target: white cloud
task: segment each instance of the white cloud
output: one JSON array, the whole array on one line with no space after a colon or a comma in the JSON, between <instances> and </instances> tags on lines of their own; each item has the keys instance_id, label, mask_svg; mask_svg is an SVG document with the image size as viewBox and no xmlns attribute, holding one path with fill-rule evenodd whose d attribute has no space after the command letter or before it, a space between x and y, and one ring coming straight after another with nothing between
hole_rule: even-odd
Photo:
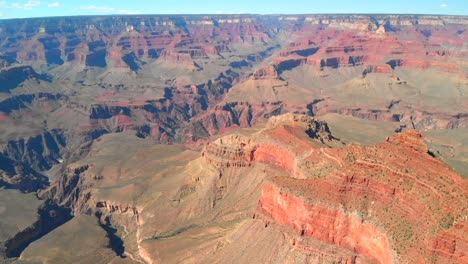
<instances>
[{"instance_id":1,"label":"white cloud","mask_svg":"<svg viewBox=\"0 0 468 264\"><path fill-rule=\"evenodd\" d=\"M442 8L445 8L449 6L447 5L449 4L443 3L439 6Z\"/></svg>"},{"instance_id":2,"label":"white cloud","mask_svg":"<svg viewBox=\"0 0 468 264\"><path fill-rule=\"evenodd\" d=\"M215 14L219 15L226 14L244 14L248 12L242 11L236 11L238 12L231 11L227 11L217 10L219 11L215 11Z\"/></svg>"},{"instance_id":3,"label":"white cloud","mask_svg":"<svg viewBox=\"0 0 468 264\"><path fill-rule=\"evenodd\" d=\"M139 14L143 13L142 11L138 11L122 9L118 10L112 7L100 6L96 6L93 5L89 6L80 6L79 9L84 10L96 12L107 13L127 14Z\"/></svg>"},{"instance_id":4,"label":"white cloud","mask_svg":"<svg viewBox=\"0 0 468 264\"><path fill-rule=\"evenodd\" d=\"M23 7L26 9L28 9L39 6L40 5L40 1L30 1L32 0L28 1L27 3L23 4Z\"/></svg>"},{"instance_id":5,"label":"white cloud","mask_svg":"<svg viewBox=\"0 0 468 264\"><path fill-rule=\"evenodd\" d=\"M2 2L0 2L0 8L19 9L25 9L29 10L39 6L41 5L41 2L39 1L33 1L31 0L25 3L21 3L15 2L9 5L4 1Z\"/></svg>"},{"instance_id":6,"label":"white cloud","mask_svg":"<svg viewBox=\"0 0 468 264\"><path fill-rule=\"evenodd\" d=\"M54 8L59 7L62 5L58 2L52 2L54 3L49 3L48 6L50 8Z\"/></svg>"},{"instance_id":7,"label":"white cloud","mask_svg":"<svg viewBox=\"0 0 468 264\"><path fill-rule=\"evenodd\" d=\"M144 12L139 11L134 11L122 9L123 10L119 10L118 13L121 14L140 14Z\"/></svg>"},{"instance_id":8,"label":"white cloud","mask_svg":"<svg viewBox=\"0 0 468 264\"><path fill-rule=\"evenodd\" d=\"M92 5L90 6L80 6L79 9L84 10L99 12L103 12L108 13L114 12L116 11L115 8L102 6L100 7Z\"/></svg>"}]
</instances>

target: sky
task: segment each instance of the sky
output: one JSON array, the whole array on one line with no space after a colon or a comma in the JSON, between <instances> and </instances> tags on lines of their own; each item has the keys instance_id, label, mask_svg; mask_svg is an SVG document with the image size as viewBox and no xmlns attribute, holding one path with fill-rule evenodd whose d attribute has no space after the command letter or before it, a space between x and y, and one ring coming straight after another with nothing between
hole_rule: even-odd
<instances>
[{"instance_id":1,"label":"sky","mask_svg":"<svg viewBox=\"0 0 468 264\"><path fill-rule=\"evenodd\" d=\"M468 0L278 0L147 0L18 0L0 0L0 19L34 17L56 16L89 15L132 14L238 14L242 13L261 14L304 14L327 13L383 13L406 14L435 14L468 15Z\"/></svg>"}]
</instances>

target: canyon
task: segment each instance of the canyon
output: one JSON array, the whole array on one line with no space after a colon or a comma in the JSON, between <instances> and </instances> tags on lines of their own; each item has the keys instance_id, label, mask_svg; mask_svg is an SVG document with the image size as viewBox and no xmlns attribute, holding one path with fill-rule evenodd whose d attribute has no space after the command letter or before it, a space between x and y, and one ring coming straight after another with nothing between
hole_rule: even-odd
<instances>
[{"instance_id":1,"label":"canyon","mask_svg":"<svg viewBox=\"0 0 468 264\"><path fill-rule=\"evenodd\" d=\"M0 20L0 261L11 263L240 263L468 263L468 234L468 141L467 16L397 15L129 15L123 16L59 17Z\"/></svg>"}]
</instances>

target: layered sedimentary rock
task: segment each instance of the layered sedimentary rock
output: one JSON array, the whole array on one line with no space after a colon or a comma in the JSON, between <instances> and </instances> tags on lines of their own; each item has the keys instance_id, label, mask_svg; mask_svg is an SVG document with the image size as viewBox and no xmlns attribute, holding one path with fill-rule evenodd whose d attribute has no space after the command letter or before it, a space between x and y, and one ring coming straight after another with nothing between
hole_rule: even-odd
<instances>
[{"instance_id":1,"label":"layered sedimentary rock","mask_svg":"<svg viewBox=\"0 0 468 264\"><path fill-rule=\"evenodd\" d=\"M277 79L278 77L278 73L276 67L273 65L269 65L258 69L254 72L253 77L255 80L264 79Z\"/></svg>"},{"instance_id":2,"label":"layered sedimentary rock","mask_svg":"<svg viewBox=\"0 0 468 264\"><path fill-rule=\"evenodd\" d=\"M208 162L216 167L220 168L225 167L249 167L253 159L253 146L251 146L251 140L238 135L234 135L232 136L228 136L221 138L214 142L208 144L203 151L202 155Z\"/></svg>"},{"instance_id":3,"label":"layered sedimentary rock","mask_svg":"<svg viewBox=\"0 0 468 264\"><path fill-rule=\"evenodd\" d=\"M8 68L2 71L3 78L10 76L2 89L10 91L28 80L49 82L55 77L66 81L75 80L79 83L99 86L106 89L131 89L122 84L109 86L100 74L106 70L121 74L145 72L156 64L167 70L175 68L187 72L202 71L214 61L220 65L229 65L235 72L223 69L218 77L188 83L183 79L184 85L198 87L190 93L180 91L178 81L168 77L153 89L170 89L172 95L177 94L177 98L166 103L178 109L178 124L202 113L209 103L212 107L208 110L215 112L226 104L219 96L240 82L252 79L250 85L254 87L272 86L272 91L264 95L282 95L281 90L290 89L283 73L302 67L317 66L322 72L343 67L359 69L360 73L355 76L366 78L374 73L385 75L393 80L388 84L399 85L402 89L411 84L411 80L401 80L396 72L403 68L419 70L435 70L461 77L464 67L462 59L467 53L460 49L465 41L462 36L464 19L457 17L411 16L335 16L329 15L309 16L167 16L74 18L65 24L60 18L7 21L2 21L0 38L5 40L0 48L1 55L10 67L16 63L31 64L38 70L41 64L57 70L49 76L38 73L28 66ZM175 130L161 123L167 123L164 117L156 116L152 113L144 113L135 115L154 115L150 118L126 118L130 115L113 112L111 121L95 122L96 116L92 113L89 126L95 131L122 131L126 129L138 129L142 136L149 136L163 142L175 141ZM98 108L112 108L116 104L132 104L131 100L151 101L161 99L144 95L132 98L125 97L106 100L105 93L100 93L91 104L92 112ZM188 140L198 140L219 131L205 126L214 126L211 121L198 117L183 131L189 131L190 127L203 125L204 135L181 137ZM282 47L274 43L283 35L290 36L290 41ZM251 122L236 123L235 116L229 121L218 120L230 125L251 126ZM241 43L252 49L251 53L239 48ZM445 119L453 125L466 126L465 122L452 122ZM271 63L256 66L268 57ZM427 122L419 122L418 128L425 128ZM138 84L140 91L149 84ZM196 100L187 106L181 102ZM221 85L216 84L219 79L224 79ZM269 117L272 113L265 113L262 117ZM279 98L269 102L285 101ZM283 108L282 112L295 111ZM450 111L449 116L459 114ZM302 90L311 89L306 85ZM319 76L329 76L328 72ZM1 119L9 118L2 114ZM81 89L79 85L72 90ZM420 112L427 110L419 107ZM328 112L337 112L336 108ZM94 80L98 75L101 80ZM84 102L74 102L80 105ZM327 113L324 109L321 114Z\"/></svg>"},{"instance_id":4,"label":"layered sedimentary rock","mask_svg":"<svg viewBox=\"0 0 468 264\"><path fill-rule=\"evenodd\" d=\"M259 137L250 138L239 135L232 135L223 137L213 142L207 144L202 153L202 155L209 163L218 168L241 167L247 167L251 166L253 162L267 163L276 168L287 171L294 177L302 178L305 176L297 169L303 165L302 155L299 151L305 151L309 145L303 141L312 140L316 144L337 144L338 140L331 135L327 124L302 115L287 114L280 116L270 118L263 133L275 138L276 142L266 141Z\"/></svg>"},{"instance_id":5,"label":"layered sedimentary rock","mask_svg":"<svg viewBox=\"0 0 468 264\"><path fill-rule=\"evenodd\" d=\"M390 138L384 143L370 147L361 147L351 146L339 152L346 152L347 159L343 159L338 155L330 156L327 162L340 164L323 178L305 174L306 180L299 180L287 177L278 177L263 186L262 195L259 202L258 212L271 218L274 223L289 226L302 236L307 236L353 250L373 263L426 262L436 259L440 263L463 263L468 260L462 252L466 246L466 238L460 235L461 230L466 230L466 208L462 206L467 183L445 165L429 155L420 134L413 130ZM452 240L450 245L444 242L449 236Z\"/></svg>"},{"instance_id":6,"label":"layered sedimentary rock","mask_svg":"<svg viewBox=\"0 0 468 264\"><path fill-rule=\"evenodd\" d=\"M89 18L76 18L64 24L60 18L46 19L33 19L31 23L8 21L2 23L1 37L6 40L2 45L2 50L6 51L4 57L10 61L29 62L38 62L53 65L62 65L64 61L82 63L95 67L106 67L109 62L112 67L139 70L128 56L132 56L136 59L160 59L191 65L194 60L229 51L232 44L241 43L249 45L268 42L281 30L289 30L294 23L299 25L294 33L300 36L300 40L294 42L288 50L280 53L284 58L292 55L316 58L325 57L325 61L333 57L350 59L360 51L385 51L379 56L388 55L402 57L398 54L415 55L425 51L414 49L420 46L420 39L403 42L396 41L387 35L399 30L406 33L416 29L433 44L429 49L442 51L443 47L437 44L442 40L455 46L463 46L463 40L456 40L457 36L449 31L433 31L431 27L445 27L449 29L463 26L466 22L463 17L399 16L343 16L324 15L320 16L293 16L289 17L277 16L184 16L177 17L165 16L122 17L110 18L101 17ZM358 40L339 38L336 46L322 47L322 43L337 30L357 31L361 33ZM15 35L7 36L13 32L26 35L20 42L14 41ZM310 36L307 31L316 31L320 27L326 29L315 36ZM418 63L407 63L408 67L416 66ZM56 34L61 34L65 38L58 38ZM430 56L431 60L437 58ZM312 55L317 52L317 56Z\"/></svg>"},{"instance_id":7,"label":"layered sedimentary rock","mask_svg":"<svg viewBox=\"0 0 468 264\"><path fill-rule=\"evenodd\" d=\"M272 228L270 232L277 232L279 226L286 226L285 234L294 249L316 256L320 256L347 263L399 263L412 262L463 263L468 260L463 252L467 246L467 240L463 233L466 228L466 210L463 206L467 187L466 182L443 163L432 156L419 132L413 130L390 137L383 143L373 146L350 146L339 149L324 148L314 142L334 143L326 125L310 121L308 117L297 115L287 115L271 118L265 129L253 136L229 135L208 144L202 154L207 162L220 169L252 168L258 164L265 164L284 172L287 177L274 177L263 184L262 192L254 218L263 222L265 227ZM308 141L312 131L321 137L310 137L320 140ZM346 256L348 250L355 252L355 256ZM332 247L342 248L342 252L332 251ZM323 249L314 251L313 247ZM329 255L328 250L335 252Z\"/></svg>"}]
</instances>

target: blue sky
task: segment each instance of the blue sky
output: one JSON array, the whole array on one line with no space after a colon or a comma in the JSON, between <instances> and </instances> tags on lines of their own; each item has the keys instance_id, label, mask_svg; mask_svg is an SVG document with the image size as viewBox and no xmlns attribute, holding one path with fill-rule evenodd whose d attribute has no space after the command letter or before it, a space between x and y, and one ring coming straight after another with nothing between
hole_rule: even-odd
<instances>
[{"instance_id":1,"label":"blue sky","mask_svg":"<svg viewBox=\"0 0 468 264\"><path fill-rule=\"evenodd\" d=\"M278 0L148 0L29 0L0 0L0 18L36 17L51 16L86 15L133 14L216 14L227 13L288 14L323 13L400 13L423 14L443 14L468 15L468 0Z\"/></svg>"}]
</instances>

